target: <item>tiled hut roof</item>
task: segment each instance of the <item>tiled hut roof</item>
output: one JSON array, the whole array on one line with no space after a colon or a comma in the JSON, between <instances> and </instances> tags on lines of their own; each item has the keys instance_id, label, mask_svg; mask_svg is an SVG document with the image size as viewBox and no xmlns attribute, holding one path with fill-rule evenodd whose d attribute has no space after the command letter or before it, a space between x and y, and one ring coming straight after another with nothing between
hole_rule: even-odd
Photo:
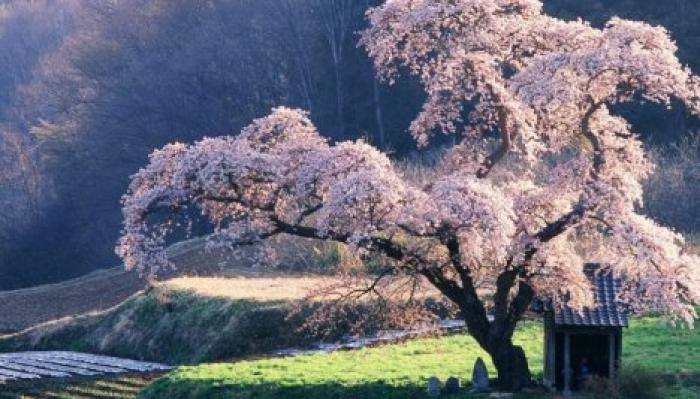
<instances>
[{"instance_id":1,"label":"tiled hut roof","mask_svg":"<svg viewBox=\"0 0 700 399\"><path fill-rule=\"evenodd\" d=\"M592 284L595 296L596 302L595 306L591 308L585 308L579 312L566 306L554 310L554 321L556 325L563 326L589 326L612 327L628 327L629 314L620 303L616 299L618 291L621 290L622 282L619 278L615 278L610 271L601 271L599 265L595 264L586 264L584 270Z\"/></svg>"}]
</instances>

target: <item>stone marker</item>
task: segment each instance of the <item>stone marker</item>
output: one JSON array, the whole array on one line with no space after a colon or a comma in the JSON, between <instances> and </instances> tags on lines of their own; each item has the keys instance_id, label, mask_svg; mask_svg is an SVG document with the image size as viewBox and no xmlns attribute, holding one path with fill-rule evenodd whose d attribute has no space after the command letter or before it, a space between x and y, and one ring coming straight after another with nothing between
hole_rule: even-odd
<instances>
[{"instance_id":1,"label":"stone marker","mask_svg":"<svg viewBox=\"0 0 700 399\"><path fill-rule=\"evenodd\" d=\"M461 387L461 383L459 379L459 378L452 376L447 379L446 384L445 382L444 394L449 395L455 394L458 393Z\"/></svg>"},{"instance_id":2,"label":"stone marker","mask_svg":"<svg viewBox=\"0 0 700 399\"><path fill-rule=\"evenodd\" d=\"M441 392L441 381L436 377L430 377L427 383L427 392L430 397L439 397Z\"/></svg>"},{"instance_id":3,"label":"stone marker","mask_svg":"<svg viewBox=\"0 0 700 399\"><path fill-rule=\"evenodd\" d=\"M489 395L489 399L510 399L514 397L514 394L512 393L492 393Z\"/></svg>"},{"instance_id":4,"label":"stone marker","mask_svg":"<svg viewBox=\"0 0 700 399\"><path fill-rule=\"evenodd\" d=\"M483 360L479 357L476 361L473 370L471 383L472 385L472 393L481 393L489 391L489 380L488 371L485 364Z\"/></svg>"}]
</instances>

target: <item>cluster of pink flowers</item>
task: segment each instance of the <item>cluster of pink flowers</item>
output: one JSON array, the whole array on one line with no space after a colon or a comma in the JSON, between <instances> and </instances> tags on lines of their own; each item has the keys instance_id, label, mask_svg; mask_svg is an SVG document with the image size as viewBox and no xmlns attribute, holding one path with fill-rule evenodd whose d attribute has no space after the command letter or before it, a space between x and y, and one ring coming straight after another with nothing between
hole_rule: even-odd
<instances>
[{"instance_id":1,"label":"cluster of pink flowers","mask_svg":"<svg viewBox=\"0 0 700 399\"><path fill-rule=\"evenodd\" d=\"M404 178L387 156L362 141L331 144L322 138L303 111L277 107L270 116L255 121L238 136L206 139L192 145L172 144L152 154L150 164L136 174L124 199L125 228L117 250L127 267L156 272L168 264L163 252L164 238L175 225L171 215L198 210L217 227L212 239L233 246L262 244L267 237L282 233L340 241L359 251L379 251L393 259L397 273L422 273L448 295L455 287L469 292L476 286L495 286L499 277L513 275L509 285L498 287L508 299L528 286L535 294L570 297L575 306L591 302L589 285L582 271L584 261L601 261L626 280L625 300L633 307L652 305L691 325L697 316L693 306L700 303L700 259L685 252L683 237L641 215L642 181L654 170L639 139L625 119L610 112L613 104L640 100L669 104L672 97L681 100L693 113L700 111L698 78L677 61L676 47L665 30L642 23L613 19L601 30L581 21L566 22L544 15L540 0L391 0L368 13L371 25L361 38L381 76L391 81L403 67L420 78L428 98L410 129L417 142L426 145L435 131L462 135L463 141L447 152L434 181L420 186ZM463 121L463 108L468 101L476 105ZM497 140L483 133L495 131L501 135Z\"/></svg>"}]
</instances>

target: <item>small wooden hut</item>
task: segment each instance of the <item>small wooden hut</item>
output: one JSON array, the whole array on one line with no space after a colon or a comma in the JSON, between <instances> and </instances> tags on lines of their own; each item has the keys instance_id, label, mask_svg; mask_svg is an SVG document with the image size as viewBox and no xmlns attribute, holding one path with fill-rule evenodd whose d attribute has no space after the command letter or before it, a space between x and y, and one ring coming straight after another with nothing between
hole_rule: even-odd
<instances>
[{"instance_id":1,"label":"small wooden hut","mask_svg":"<svg viewBox=\"0 0 700 399\"><path fill-rule=\"evenodd\" d=\"M600 268L598 264L586 264L584 270L592 284L596 301L595 306L579 312L566 306L556 309L546 302L540 307L544 312L544 384L555 390L568 394L572 391L580 389L588 376L595 375L612 378L619 369L622 350L622 329L628 326L629 314L617 300L617 295L621 285L621 280L614 277L611 273Z\"/></svg>"}]
</instances>

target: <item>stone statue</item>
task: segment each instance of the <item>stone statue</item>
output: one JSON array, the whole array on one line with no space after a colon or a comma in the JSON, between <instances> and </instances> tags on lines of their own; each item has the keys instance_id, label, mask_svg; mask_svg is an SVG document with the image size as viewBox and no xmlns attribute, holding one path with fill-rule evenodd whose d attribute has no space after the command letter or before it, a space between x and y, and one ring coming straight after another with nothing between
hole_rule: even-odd
<instances>
[{"instance_id":1,"label":"stone statue","mask_svg":"<svg viewBox=\"0 0 700 399\"><path fill-rule=\"evenodd\" d=\"M461 387L461 383L459 378L452 376L446 380L446 381L443 393L446 395L452 395L458 393Z\"/></svg>"},{"instance_id":2,"label":"stone statue","mask_svg":"<svg viewBox=\"0 0 700 399\"><path fill-rule=\"evenodd\" d=\"M441 381L436 377L430 377L427 383L427 390L428 396L433 397L439 397L441 392Z\"/></svg>"},{"instance_id":3,"label":"stone statue","mask_svg":"<svg viewBox=\"0 0 700 399\"><path fill-rule=\"evenodd\" d=\"M485 364L483 360L479 357L474 364L471 383L472 383L472 393L483 393L489 391L489 378L488 371Z\"/></svg>"}]
</instances>

